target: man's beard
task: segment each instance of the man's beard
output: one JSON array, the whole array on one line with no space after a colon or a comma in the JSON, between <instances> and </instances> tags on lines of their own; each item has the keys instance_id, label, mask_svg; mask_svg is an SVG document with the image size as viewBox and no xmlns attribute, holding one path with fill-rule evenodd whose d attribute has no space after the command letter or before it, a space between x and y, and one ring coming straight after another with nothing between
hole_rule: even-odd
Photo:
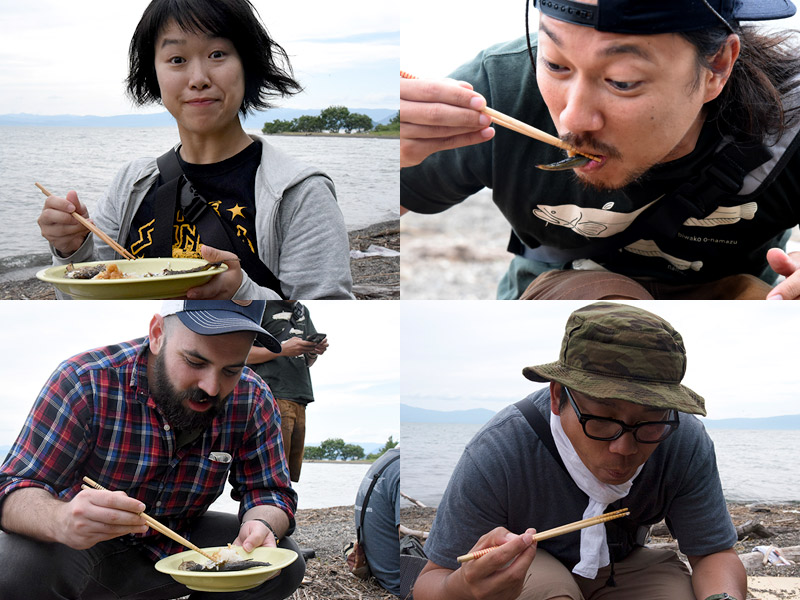
<instances>
[{"instance_id":1,"label":"man's beard","mask_svg":"<svg viewBox=\"0 0 800 600\"><path fill-rule=\"evenodd\" d=\"M156 355L150 355L154 358L153 371L154 381L150 381L150 392L156 404L161 410L170 426L180 431L193 431L204 430L208 428L219 411L222 404L218 396L210 396L200 389L196 388L181 392L174 387L169 379L163 357L164 353L162 348L162 352ZM213 406L204 412L194 411L184 405L185 400L198 401L208 400Z\"/></svg>"}]
</instances>

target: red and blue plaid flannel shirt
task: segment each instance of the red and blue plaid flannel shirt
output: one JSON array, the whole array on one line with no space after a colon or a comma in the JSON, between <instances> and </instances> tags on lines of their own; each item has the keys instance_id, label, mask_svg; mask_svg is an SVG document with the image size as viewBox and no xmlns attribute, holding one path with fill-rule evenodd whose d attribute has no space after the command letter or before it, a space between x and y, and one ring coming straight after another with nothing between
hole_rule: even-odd
<instances>
[{"instance_id":1,"label":"red and blue plaid flannel shirt","mask_svg":"<svg viewBox=\"0 0 800 600\"><path fill-rule=\"evenodd\" d=\"M81 490L82 477L88 476L110 490L121 490L144 503L148 514L191 540L191 520L205 513L214 500L221 495L227 478L231 481L233 498L240 502L239 517L256 505L272 505L281 508L288 516L292 533L297 497L291 485L283 451L278 408L266 384L246 367L237 385L210 428L189 445L176 449L176 436L150 397L147 380L147 338L85 352L62 363L41 391L18 438L0 470L0 511L7 495L23 487L41 487L67 502ZM134 543L140 543L154 560L184 550L179 544L150 529L146 534L127 537ZM232 463L216 462L209 457L213 451L231 454Z\"/></svg>"}]
</instances>

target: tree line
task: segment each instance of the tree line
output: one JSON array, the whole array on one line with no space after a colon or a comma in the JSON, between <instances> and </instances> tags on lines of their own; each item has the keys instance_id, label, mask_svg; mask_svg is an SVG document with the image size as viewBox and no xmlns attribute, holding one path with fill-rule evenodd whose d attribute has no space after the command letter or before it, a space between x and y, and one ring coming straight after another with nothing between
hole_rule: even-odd
<instances>
[{"instance_id":1,"label":"tree line","mask_svg":"<svg viewBox=\"0 0 800 600\"><path fill-rule=\"evenodd\" d=\"M345 106L332 106L322 110L319 116L303 115L291 120L276 120L265 123L262 132L266 134L272 134L290 132L302 132L315 133L328 132L337 133L341 131L347 133L373 131L379 132L384 131L399 131L399 111L391 121L389 125L380 125L374 126L371 118L367 115L359 113L352 113Z\"/></svg>"},{"instance_id":2,"label":"tree line","mask_svg":"<svg viewBox=\"0 0 800 600\"><path fill-rule=\"evenodd\" d=\"M381 456L390 449L395 447L399 442L393 440L391 435L384 446L376 451L365 456L365 452L362 446L354 444L347 444L340 438L330 438L320 443L320 446L306 446L304 452L304 459L313 460L342 460L342 461L367 459L365 460L375 460Z\"/></svg>"}]
</instances>

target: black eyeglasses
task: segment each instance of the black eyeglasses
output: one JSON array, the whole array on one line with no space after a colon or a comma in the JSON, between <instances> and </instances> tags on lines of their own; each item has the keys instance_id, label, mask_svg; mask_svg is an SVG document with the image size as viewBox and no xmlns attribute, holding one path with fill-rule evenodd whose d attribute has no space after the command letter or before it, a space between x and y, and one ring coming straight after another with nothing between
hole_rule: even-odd
<instances>
[{"instance_id":1,"label":"black eyeglasses","mask_svg":"<svg viewBox=\"0 0 800 600\"><path fill-rule=\"evenodd\" d=\"M612 441L617 439L626 432L632 432L636 441L642 443L657 443L663 441L672 434L679 425L678 414L675 410L671 411L674 418L662 421L644 421L632 425L628 425L622 421L614 419L581 413L570 391L566 386L561 386L564 391L580 422L587 437L602 441Z\"/></svg>"}]
</instances>

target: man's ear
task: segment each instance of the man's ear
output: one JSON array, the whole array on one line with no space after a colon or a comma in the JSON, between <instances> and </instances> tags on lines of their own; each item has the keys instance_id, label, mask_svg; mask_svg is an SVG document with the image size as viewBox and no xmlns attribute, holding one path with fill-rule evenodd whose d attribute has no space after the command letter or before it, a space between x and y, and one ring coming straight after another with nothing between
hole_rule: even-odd
<instances>
[{"instance_id":1,"label":"man's ear","mask_svg":"<svg viewBox=\"0 0 800 600\"><path fill-rule=\"evenodd\" d=\"M728 80L734 65L739 56L741 46L739 37L735 34L731 34L717 54L710 61L711 69L706 80L706 87L704 99L704 103L710 102L719 96Z\"/></svg>"},{"instance_id":2,"label":"man's ear","mask_svg":"<svg viewBox=\"0 0 800 600\"><path fill-rule=\"evenodd\" d=\"M156 355L158 354L163 346L165 333L164 324L164 317L156 313L151 320L149 330L149 348L152 353Z\"/></svg>"},{"instance_id":3,"label":"man's ear","mask_svg":"<svg viewBox=\"0 0 800 600\"><path fill-rule=\"evenodd\" d=\"M560 416L560 410L561 386L559 383L552 381L550 383L551 409L552 414Z\"/></svg>"}]
</instances>

